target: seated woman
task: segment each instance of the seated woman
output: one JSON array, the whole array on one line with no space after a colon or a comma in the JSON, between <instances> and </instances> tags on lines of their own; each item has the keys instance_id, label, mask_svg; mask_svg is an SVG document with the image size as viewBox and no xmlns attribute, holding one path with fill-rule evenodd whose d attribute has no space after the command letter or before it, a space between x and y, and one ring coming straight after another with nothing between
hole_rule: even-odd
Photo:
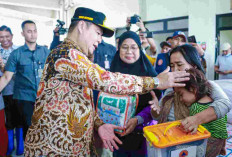
<instances>
[{"instance_id":1,"label":"seated woman","mask_svg":"<svg viewBox=\"0 0 232 157\"><path fill-rule=\"evenodd\" d=\"M119 41L119 49L116 54L111 64L110 71L113 72L117 72L139 76L149 76L154 77L157 75L153 67L144 54L141 49L141 43L139 37L136 33L131 31L127 31L120 36ZM114 150L114 156L121 156L119 157L128 156L146 156L146 149L145 138L143 137L143 133L142 129L144 125L145 125L152 120L150 113L150 106L149 101L152 100L152 96L149 92L148 94L139 95L139 101L137 109L134 117L130 119L126 125L126 132L125 136L120 137L123 143L119 148L119 150ZM160 96L161 92L159 90L154 92Z\"/></svg>"},{"instance_id":2,"label":"seated woman","mask_svg":"<svg viewBox=\"0 0 232 157\"><path fill-rule=\"evenodd\" d=\"M160 115L158 118L155 110L159 110L159 107L155 105L152 106L153 110L151 111L153 116L157 118L159 123L163 123L169 121L180 120L184 119L182 122L183 127L188 131L192 131L195 132L198 125L208 123L217 119L223 118L231 109L230 102L228 98L222 90L215 82L209 81L209 82L212 87L212 92L210 95L213 101L208 108L192 116L189 115L189 108L180 101L180 99L177 88L174 89L174 91L168 90L166 91L165 95L160 102ZM190 45L186 44L175 48L170 52L170 65L172 71L179 71L188 69L192 68L196 68L204 73L204 70L202 66L196 49ZM209 138L208 144L211 148L207 148L206 157L213 157L221 151L221 148L217 147L220 144L211 138Z\"/></svg>"}]
</instances>

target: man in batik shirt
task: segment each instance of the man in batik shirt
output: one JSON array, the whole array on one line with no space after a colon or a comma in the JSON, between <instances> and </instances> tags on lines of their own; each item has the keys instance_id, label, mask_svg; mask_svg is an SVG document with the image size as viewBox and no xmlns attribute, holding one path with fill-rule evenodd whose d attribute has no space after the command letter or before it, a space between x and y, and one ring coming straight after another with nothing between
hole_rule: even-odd
<instances>
[{"instance_id":1,"label":"man in batik shirt","mask_svg":"<svg viewBox=\"0 0 232 157\"><path fill-rule=\"evenodd\" d=\"M93 143L93 128L97 131L104 144L105 148L113 149L118 149L117 143L121 144L121 141L114 135L114 129L123 129L111 124L104 124L100 119L94 109L92 89L100 90L105 92L117 94L128 94L143 93L156 88L161 89L176 86L182 86L184 85L176 82L187 80L186 76L189 76L185 72L171 73L167 71L155 78L147 77L139 77L117 73L113 73L106 71L96 64L93 64L88 58L92 57L94 51L102 40L102 36L111 37L114 31L104 25L105 17L103 13L94 11L87 8L77 8L71 22L67 38L59 46L52 50L47 59L37 94L37 98L32 120L32 124L28 131L25 142L25 156L91 156L95 151Z\"/></svg>"}]
</instances>

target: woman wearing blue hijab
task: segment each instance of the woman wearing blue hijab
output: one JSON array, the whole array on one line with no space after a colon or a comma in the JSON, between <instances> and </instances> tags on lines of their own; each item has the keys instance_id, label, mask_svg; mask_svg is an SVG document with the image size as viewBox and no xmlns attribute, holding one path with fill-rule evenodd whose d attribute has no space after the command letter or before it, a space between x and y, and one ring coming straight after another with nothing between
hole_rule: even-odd
<instances>
[{"instance_id":1,"label":"woman wearing blue hijab","mask_svg":"<svg viewBox=\"0 0 232 157\"><path fill-rule=\"evenodd\" d=\"M155 77L157 74L149 61L141 49L141 43L139 37L136 33L131 31L127 31L120 36L119 40L118 49L113 60L111 64L110 71L113 72L117 72L139 76L148 76ZM139 101L135 116L129 120L126 126L126 135L119 138L123 143L118 150L113 151L115 157L120 156L118 157L129 156L138 157L146 156L146 142L144 136L143 138L143 133L142 128L153 119L150 114L150 106L149 101L152 100L152 95L148 92L147 94L139 95ZM155 92L158 97L160 97L161 92L157 90Z\"/></svg>"}]
</instances>

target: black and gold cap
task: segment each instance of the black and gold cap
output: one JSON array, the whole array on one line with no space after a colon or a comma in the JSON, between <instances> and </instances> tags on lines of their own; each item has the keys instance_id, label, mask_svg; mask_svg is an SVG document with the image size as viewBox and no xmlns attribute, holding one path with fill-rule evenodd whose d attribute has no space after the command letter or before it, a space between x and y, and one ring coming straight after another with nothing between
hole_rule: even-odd
<instances>
[{"instance_id":1,"label":"black and gold cap","mask_svg":"<svg viewBox=\"0 0 232 157\"><path fill-rule=\"evenodd\" d=\"M106 37L112 37L114 33L114 30L110 28L105 26L104 23L106 19L105 15L103 13L94 11L94 10L88 8L80 7L76 9L73 17L71 20L71 22L77 21L78 20L82 20L91 22L97 25L101 28L103 29L103 36Z\"/></svg>"}]
</instances>

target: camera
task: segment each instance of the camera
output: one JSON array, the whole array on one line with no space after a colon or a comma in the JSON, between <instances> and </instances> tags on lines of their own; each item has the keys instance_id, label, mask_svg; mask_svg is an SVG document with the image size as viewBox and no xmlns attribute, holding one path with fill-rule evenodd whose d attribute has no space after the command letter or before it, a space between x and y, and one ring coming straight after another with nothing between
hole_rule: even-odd
<instances>
[{"instance_id":1,"label":"camera","mask_svg":"<svg viewBox=\"0 0 232 157\"><path fill-rule=\"evenodd\" d=\"M135 14L135 15L131 17L130 23L133 24L135 24L140 21L141 17Z\"/></svg>"},{"instance_id":2,"label":"camera","mask_svg":"<svg viewBox=\"0 0 232 157\"><path fill-rule=\"evenodd\" d=\"M58 33L60 34L58 35L65 35L63 34L67 33L68 29L67 28L63 28L63 27L65 24L65 22L58 19L57 22L58 24L55 26L59 27Z\"/></svg>"},{"instance_id":3,"label":"camera","mask_svg":"<svg viewBox=\"0 0 232 157\"><path fill-rule=\"evenodd\" d=\"M189 36L188 38L188 42L193 43L197 43L195 36L193 35L194 36Z\"/></svg>"}]
</instances>

